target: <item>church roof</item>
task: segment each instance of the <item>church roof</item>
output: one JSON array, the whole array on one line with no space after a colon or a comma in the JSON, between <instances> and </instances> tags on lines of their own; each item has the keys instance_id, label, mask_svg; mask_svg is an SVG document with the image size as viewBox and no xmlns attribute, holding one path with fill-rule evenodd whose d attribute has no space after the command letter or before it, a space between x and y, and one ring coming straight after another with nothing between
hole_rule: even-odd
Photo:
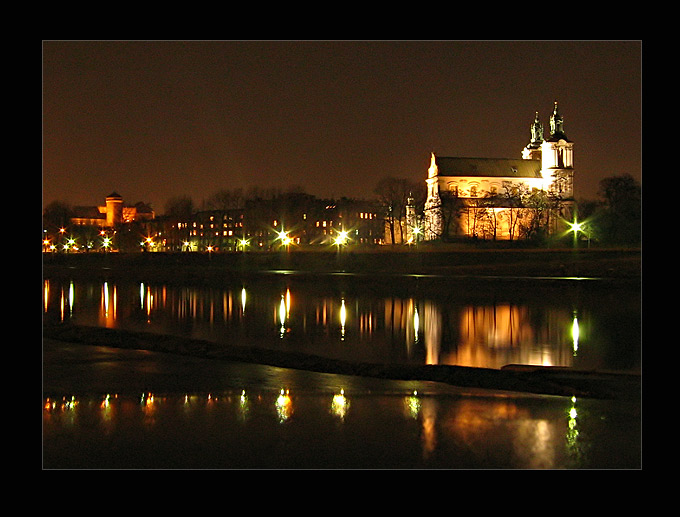
<instances>
[{"instance_id":1,"label":"church roof","mask_svg":"<svg viewBox=\"0 0 680 517\"><path fill-rule=\"evenodd\" d=\"M503 177L530 178L541 178L541 160L509 159L475 158L449 157L437 157L435 158L438 169L439 176L470 176Z\"/></svg>"}]
</instances>

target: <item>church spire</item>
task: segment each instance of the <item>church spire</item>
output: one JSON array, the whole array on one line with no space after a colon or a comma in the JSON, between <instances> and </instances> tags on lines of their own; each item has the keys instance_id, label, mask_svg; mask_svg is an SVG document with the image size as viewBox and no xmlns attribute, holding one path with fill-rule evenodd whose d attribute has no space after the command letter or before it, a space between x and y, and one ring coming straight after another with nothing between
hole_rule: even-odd
<instances>
[{"instance_id":1,"label":"church spire","mask_svg":"<svg viewBox=\"0 0 680 517\"><path fill-rule=\"evenodd\" d=\"M554 110L550 118L550 126L551 140L563 139L568 141L565 133L563 127L563 120L562 116L558 113L558 104L555 100L554 106Z\"/></svg>"},{"instance_id":2,"label":"church spire","mask_svg":"<svg viewBox=\"0 0 680 517\"><path fill-rule=\"evenodd\" d=\"M543 127L541 123L540 124L538 110L535 115L535 119L531 126L531 136L530 147L537 148L542 144L543 140Z\"/></svg>"}]
</instances>

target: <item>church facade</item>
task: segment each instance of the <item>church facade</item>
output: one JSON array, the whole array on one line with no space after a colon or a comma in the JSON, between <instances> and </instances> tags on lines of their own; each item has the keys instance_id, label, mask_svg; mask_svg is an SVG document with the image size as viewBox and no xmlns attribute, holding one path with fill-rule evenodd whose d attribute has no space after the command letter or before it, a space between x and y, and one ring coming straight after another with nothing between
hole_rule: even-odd
<instances>
[{"instance_id":1,"label":"church facade","mask_svg":"<svg viewBox=\"0 0 680 517\"><path fill-rule=\"evenodd\" d=\"M556 101L550 119L550 134L544 140L544 131L537 112L531 127L531 139L522 152L522 158L508 159L445 157L432 154L427 179L427 197L424 208L423 237L428 240L468 237L498 240L514 240L531 237L539 232L550 234L555 232L560 221L573 206L573 142L566 137L562 118Z\"/></svg>"}]
</instances>

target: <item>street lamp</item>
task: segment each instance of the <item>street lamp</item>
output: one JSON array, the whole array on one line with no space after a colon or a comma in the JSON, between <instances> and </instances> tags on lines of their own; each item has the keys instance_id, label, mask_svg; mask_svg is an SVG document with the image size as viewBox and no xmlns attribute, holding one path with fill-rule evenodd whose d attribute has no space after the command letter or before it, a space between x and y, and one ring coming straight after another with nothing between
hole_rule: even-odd
<instances>
[{"instance_id":1,"label":"street lamp","mask_svg":"<svg viewBox=\"0 0 680 517\"><path fill-rule=\"evenodd\" d=\"M421 230L418 226L412 228L412 235L409 239L409 244L413 243L417 244L418 243L419 235L421 234Z\"/></svg>"},{"instance_id":2,"label":"street lamp","mask_svg":"<svg viewBox=\"0 0 680 517\"><path fill-rule=\"evenodd\" d=\"M288 232L284 231L282 231L278 232L278 238L285 247L286 245L286 250L288 251L289 250L289 246L292 242L292 238L289 237Z\"/></svg>"},{"instance_id":3,"label":"street lamp","mask_svg":"<svg viewBox=\"0 0 680 517\"><path fill-rule=\"evenodd\" d=\"M580 232L586 235L588 242L588 247L590 247L590 234L586 231L587 227L585 222L578 222L575 217L574 222L568 223L570 227L569 231L573 232L574 246L575 247L577 246L578 234Z\"/></svg>"},{"instance_id":4,"label":"street lamp","mask_svg":"<svg viewBox=\"0 0 680 517\"><path fill-rule=\"evenodd\" d=\"M338 235L335 239L335 243L339 246L346 244L348 239L348 232L343 230L339 232L338 231Z\"/></svg>"},{"instance_id":5,"label":"street lamp","mask_svg":"<svg viewBox=\"0 0 680 517\"><path fill-rule=\"evenodd\" d=\"M338 234L334 240L334 242L337 247L337 254L340 255L341 249L342 246L346 245L349 237L348 236L348 232L344 230L338 232Z\"/></svg>"}]
</instances>

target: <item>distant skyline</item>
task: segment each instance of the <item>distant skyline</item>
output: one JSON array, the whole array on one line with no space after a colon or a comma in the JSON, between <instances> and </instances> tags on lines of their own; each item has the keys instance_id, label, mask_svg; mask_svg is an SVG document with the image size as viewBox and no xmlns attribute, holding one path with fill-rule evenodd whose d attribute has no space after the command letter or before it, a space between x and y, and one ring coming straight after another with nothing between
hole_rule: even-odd
<instances>
[{"instance_id":1,"label":"distant skyline","mask_svg":"<svg viewBox=\"0 0 680 517\"><path fill-rule=\"evenodd\" d=\"M553 103L557 99L566 134L574 143L576 199L595 199L600 179L628 173L641 182L641 93L642 43L638 41L55 41L43 41L43 141L43 207L56 199L75 205L101 205L106 195L116 190L127 203L146 202L161 214L168 200L189 195L197 206L221 189L300 186L316 196L370 198L378 181L387 175L425 182L431 151L443 156L518 158L530 138L530 127L537 110L547 136Z\"/></svg>"}]
</instances>

